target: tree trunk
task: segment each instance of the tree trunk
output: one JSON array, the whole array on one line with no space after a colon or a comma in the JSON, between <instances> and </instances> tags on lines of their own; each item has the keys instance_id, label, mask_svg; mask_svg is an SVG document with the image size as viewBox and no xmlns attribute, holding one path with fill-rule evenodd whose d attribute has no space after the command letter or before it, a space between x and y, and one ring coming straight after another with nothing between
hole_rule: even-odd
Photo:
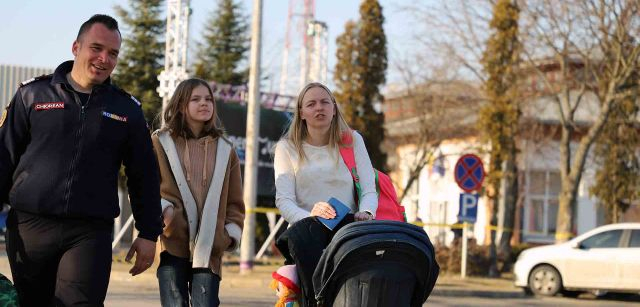
<instances>
[{"instance_id":1,"label":"tree trunk","mask_svg":"<svg viewBox=\"0 0 640 307\"><path fill-rule=\"evenodd\" d=\"M585 164L590 148L600 133L609 116L610 109L614 99L613 94L614 90L611 84L607 95L599 99L602 103L601 110L593 124L585 135L581 139L574 155L572 155L570 145L573 132L573 112L569 117L569 121L563 124L560 145L560 153L561 161L560 166L562 186L559 202L556 233L555 237L557 243L566 242L573 236L573 216L577 201L577 191L584 169ZM568 94L563 97L564 106L569 106L568 102L570 98Z\"/></svg>"},{"instance_id":2,"label":"tree trunk","mask_svg":"<svg viewBox=\"0 0 640 307\"><path fill-rule=\"evenodd\" d=\"M516 205L518 197L518 170L516 162L516 150L513 148L506 160L505 164L503 180L504 180L504 206L503 229L500 240L498 254L503 260L504 265L501 270L503 272L507 272L511 270L511 241L514 229L516 212Z\"/></svg>"},{"instance_id":3,"label":"tree trunk","mask_svg":"<svg viewBox=\"0 0 640 307\"><path fill-rule=\"evenodd\" d=\"M500 181L489 179L488 203L490 210L490 234L489 257L490 264L488 273L489 277L498 277L499 273L497 267L496 233L498 209L499 208L500 190ZM502 168L502 160L497 156L493 154L490 158L490 167L489 174L500 172Z\"/></svg>"},{"instance_id":4,"label":"tree trunk","mask_svg":"<svg viewBox=\"0 0 640 307\"><path fill-rule=\"evenodd\" d=\"M573 227L573 212L575 200L575 194L572 193L574 183L570 177L561 176L562 185L559 200L557 220L555 237L556 243L567 242L573 235L572 231Z\"/></svg>"},{"instance_id":5,"label":"tree trunk","mask_svg":"<svg viewBox=\"0 0 640 307\"><path fill-rule=\"evenodd\" d=\"M491 207L491 216L490 223L491 227L490 236L489 256L490 264L489 271L488 273L489 277L499 277L499 274L497 266L497 261L496 238L497 214L498 209L498 205L497 197L489 198Z\"/></svg>"}]
</instances>

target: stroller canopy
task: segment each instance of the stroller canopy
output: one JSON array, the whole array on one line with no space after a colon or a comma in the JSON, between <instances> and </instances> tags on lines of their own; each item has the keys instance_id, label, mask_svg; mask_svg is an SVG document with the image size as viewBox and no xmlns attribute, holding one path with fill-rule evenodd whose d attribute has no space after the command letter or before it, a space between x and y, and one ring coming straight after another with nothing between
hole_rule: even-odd
<instances>
[{"instance_id":1,"label":"stroller canopy","mask_svg":"<svg viewBox=\"0 0 640 307\"><path fill-rule=\"evenodd\" d=\"M313 287L318 304L324 306L421 306L429 296L435 284L439 271L439 267L435 259L434 248L424 230L417 226L401 222L389 221L366 221L352 223L341 228L335 235L322 255L313 275Z\"/></svg>"}]
</instances>

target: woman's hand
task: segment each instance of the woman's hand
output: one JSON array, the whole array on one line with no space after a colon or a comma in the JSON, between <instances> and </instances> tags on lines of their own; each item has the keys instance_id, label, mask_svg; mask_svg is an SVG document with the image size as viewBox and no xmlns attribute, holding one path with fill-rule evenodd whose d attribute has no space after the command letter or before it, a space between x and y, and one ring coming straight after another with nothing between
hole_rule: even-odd
<instances>
[{"instance_id":1,"label":"woman's hand","mask_svg":"<svg viewBox=\"0 0 640 307\"><path fill-rule=\"evenodd\" d=\"M163 215L163 220L165 227L169 225L173 219L174 217L174 210L173 206L168 206L163 212L162 217Z\"/></svg>"},{"instance_id":2,"label":"woman's hand","mask_svg":"<svg viewBox=\"0 0 640 307\"><path fill-rule=\"evenodd\" d=\"M373 215L367 211L361 211L354 214L354 220L356 221L360 221L373 220Z\"/></svg>"},{"instance_id":3,"label":"woman's hand","mask_svg":"<svg viewBox=\"0 0 640 307\"><path fill-rule=\"evenodd\" d=\"M332 219L336 217L336 213L334 209L331 205L326 202L317 202L311 211L310 215L312 216L316 216L321 217L327 219Z\"/></svg>"}]
</instances>

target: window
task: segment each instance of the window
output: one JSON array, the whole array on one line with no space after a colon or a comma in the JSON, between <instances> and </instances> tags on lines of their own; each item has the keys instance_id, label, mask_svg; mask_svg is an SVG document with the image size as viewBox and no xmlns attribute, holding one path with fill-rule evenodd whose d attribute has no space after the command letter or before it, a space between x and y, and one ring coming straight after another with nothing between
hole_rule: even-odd
<instances>
[{"instance_id":1,"label":"window","mask_svg":"<svg viewBox=\"0 0 640 307\"><path fill-rule=\"evenodd\" d=\"M525 241L552 241L555 235L558 210L558 198L561 188L561 181L559 172L555 171L536 170L527 172L525 185L526 199L524 217L524 236Z\"/></svg>"},{"instance_id":2,"label":"window","mask_svg":"<svg viewBox=\"0 0 640 307\"><path fill-rule=\"evenodd\" d=\"M594 248L614 248L619 247L620 239L622 234L622 230L611 230L613 231L608 231L596 234L584 240L580 244L581 248L589 249Z\"/></svg>"},{"instance_id":3,"label":"window","mask_svg":"<svg viewBox=\"0 0 640 307\"><path fill-rule=\"evenodd\" d=\"M640 248L640 230L632 230L628 248L629 247L632 248Z\"/></svg>"}]
</instances>

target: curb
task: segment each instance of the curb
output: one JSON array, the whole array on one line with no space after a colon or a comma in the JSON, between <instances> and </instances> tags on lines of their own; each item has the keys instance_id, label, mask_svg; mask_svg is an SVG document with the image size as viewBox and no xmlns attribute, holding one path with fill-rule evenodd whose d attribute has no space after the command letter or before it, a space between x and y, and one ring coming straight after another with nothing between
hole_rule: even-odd
<instances>
[{"instance_id":1,"label":"curb","mask_svg":"<svg viewBox=\"0 0 640 307\"><path fill-rule=\"evenodd\" d=\"M432 292L430 296L460 297L470 297L493 298L523 298L527 295L522 291L502 291L480 290L474 290L452 289L438 289L436 285Z\"/></svg>"}]
</instances>

